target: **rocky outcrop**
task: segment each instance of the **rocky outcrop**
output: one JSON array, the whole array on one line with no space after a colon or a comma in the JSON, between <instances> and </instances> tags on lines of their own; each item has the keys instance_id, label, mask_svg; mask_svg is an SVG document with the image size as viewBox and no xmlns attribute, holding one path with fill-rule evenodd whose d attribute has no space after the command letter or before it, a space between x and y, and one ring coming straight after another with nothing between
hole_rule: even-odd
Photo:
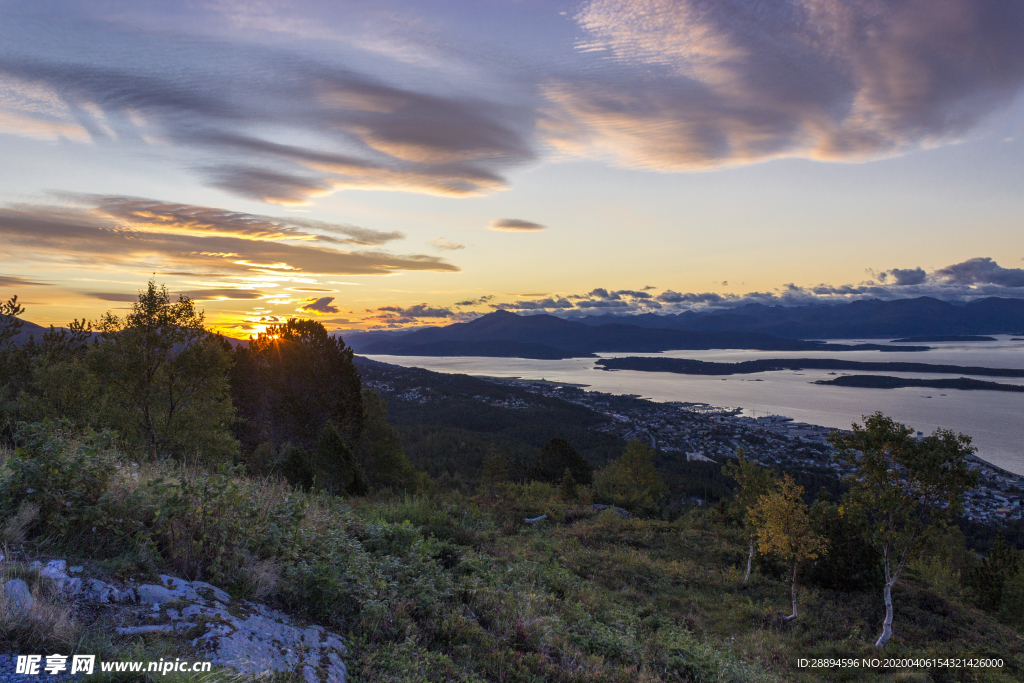
<instances>
[{"instance_id":1,"label":"rocky outcrop","mask_svg":"<svg viewBox=\"0 0 1024 683\"><path fill-rule=\"evenodd\" d=\"M305 683L344 683L348 674L344 659L346 649L343 638L316 625L302 625L288 615L261 604L240 600L234 601L226 591L203 581L189 581L168 575L160 575L159 583L121 586L98 579L71 575L83 573L83 567L70 567L62 560L38 561L29 565L65 599L86 604L118 605L124 625L116 629L118 636L135 636L179 632L186 634L191 646L215 665L228 667L248 676L279 672L300 673ZM15 579L4 584L4 595L8 602L31 605L33 597L25 581Z\"/></svg>"}]
</instances>

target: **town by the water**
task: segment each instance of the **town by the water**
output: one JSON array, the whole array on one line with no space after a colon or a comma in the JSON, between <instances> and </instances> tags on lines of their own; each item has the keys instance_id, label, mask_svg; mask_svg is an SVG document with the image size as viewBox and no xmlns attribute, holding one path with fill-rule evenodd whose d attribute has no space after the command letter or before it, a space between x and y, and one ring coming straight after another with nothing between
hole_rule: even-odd
<instances>
[{"instance_id":1,"label":"town by the water","mask_svg":"<svg viewBox=\"0 0 1024 683\"><path fill-rule=\"evenodd\" d=\"M639 440L665 452L676 452L690 461L710 461L723 463L742 449L746 457L767 466L820 473L830 472L839 478L846 473L841 462L834 458L835 450L827 438L835 428L803 423L781 415L744 416L742 408L723 408L701 403L649 401L634 395L618 395L586 390L580 385L544 380L487 376L478 378L496 384L519 388L529 393L562 400L586 407L609 418L597 430L613 434L625 440ZM1024 508L1024 477L1006 471L972 455L968 466L980 472L979 484L964 499L964 516L972 521L986 523L1023 518ZM383 394L390 394L401 401L426 402L437 397L430 387L402 387L397 394L394 382L376 381L366 383ZM530 402L516 396L497 398L479 395L472 398L496 407L513 410L530 408ZM388 366L391 374L404 374L399 366Z\"/></svg>"}]
</instances>

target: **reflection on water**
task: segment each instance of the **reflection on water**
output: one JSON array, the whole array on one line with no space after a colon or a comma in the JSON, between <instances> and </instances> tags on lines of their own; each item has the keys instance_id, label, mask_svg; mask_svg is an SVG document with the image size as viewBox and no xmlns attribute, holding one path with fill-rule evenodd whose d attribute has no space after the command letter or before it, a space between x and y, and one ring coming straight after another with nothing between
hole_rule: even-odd
<instances>
[{"instance_id":1,"label":"reflection on water","mask_svg":"<svg viewBox=\"0 0 1024 683\"><path fill-rule=\"evenodd\" d=\"M555 380L589 385L590 390L620 394L637 394L656 401L690 401L728 407L741 407L749 414L779 414L813 424L846 428L861 416L879 410L920 431L929 432L940 426L972 435L980 457L1013 472L1024 475L1024 393L912 388L894 389L867 389L814 385L813 381L833 377L828 370L780 371L721 377L623 371L605 371L594 368L594 359L538 360L510 358L383 356L369 356L375 360L405 366L414 366L440 372ZM726 362L767 358L827 357L863 361L904 361L990 367L1024 368L1024 343L1002 335L997 342L963 343L932 343L932 351L913 353L848 352L839 354L822 352L701 351L675 351L662 354L600 354L605 357L622 356L662 356ZM950 377L946 375L887 372L878 374L925 378ZM989 381L1024 384L1024 379L980 377Z\"/></svg>"}]
</instances>

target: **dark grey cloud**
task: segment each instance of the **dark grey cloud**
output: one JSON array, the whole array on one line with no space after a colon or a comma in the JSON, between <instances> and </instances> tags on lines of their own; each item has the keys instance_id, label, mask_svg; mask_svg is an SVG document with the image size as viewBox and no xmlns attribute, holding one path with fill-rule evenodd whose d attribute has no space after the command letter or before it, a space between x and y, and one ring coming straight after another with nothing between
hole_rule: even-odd
<instances>
[{"instance_id":1,"label":"dark grey cloud","mask_svg":"<svg viewBox=\"0 0 1024 683\"><path fill-rule=\"evenodd\" d=\"M388 316L398 316L405 319L428 318L445 318L452 317L453 313L450 309L442 307L432 307L426 303L422 303L405 308L398 306L390 306L380 307L375 310Z\"/></svg>"},{"instance_id":2,"label":"dark grey cloud","mask_svg":"<svg viewBox=\"0 0 1024 683\"><path fill-rule=\"evenodd\" d=\"M462 307L480 305L486 303L491 300L494 299L494 295L484 295L476 299L471 299L465 300L458 302L453 305Z\"/></svg>"},{"instance_id":3,"label":"dark grey cloud","mask_svg":"<svg viewBox=\"0 0 1024 683\"><path fill-rule=\"evenodd\" d=\"M998 265L992 258L975 258L937 270L934 274L952 284L961 285L983 285L987 284L1013 288L1024 287L1024 269L1016 268L1005 268Z\"/></svg>"},{"instance_id":4,"label":"dark grey cloud","mask_svg":"<svg viewBox=\"0 0 1024 683\"><path fill-rule=\"evenodd\" d=\"M546 226L530 221L519 219L498 219L493 221L488 227L492 230L499 231L522 232L533 232L545 230Z\"/></svg>"},{"instance_id":5,"label":"dark grey cloud","mask_svg":"<svg viewBox=\"0 0 1024 683\"><path fill-rule=\"evenodd\" d=\"M890 276L896 286L901 286L916 285L923 284L927 278L927 272L923 269L919 267L910 269L901 269L897 268L879 273L879 281L886 282Z\"/></svg>"},{"instance_id":6,"label":"dark grey cloud","mask_svg":"<svg viewBox=\"0 0 1024 683\"><path fill-rule=\"evenodd\" d=\"M622 309L633 308L629 302L622 300L612 300L606 299L604 300L583 300L575 302L576 307L582 309L594 308L617 309Z\"/></svg>"},{"instance_id":7,"label":"dark grey cloud","mask_svg":"<svg viewBox=\"0 0 1024 683\"><path fill-rule=\"evenodd\" d=\"M622 165L665 170L681 170L748 163L785 155L837 161L885 155L957 138L992 111L1011 102L1024 83L1024 5L1018 0L796 0L792 2L758 3L741 0L587 0L574 17L586 34L580 44L594 65L588 75L552 79L544 88L550 105L543 125L549 140L563 152L608 158Z\"/></svg>"},{"instance_id":8,"label":"dark grey cloud","mask_svg":"<svg viewBox=\"0 0 1024 683\"><path fill-rule=\"evenodd\" d=\"M652 295L647 291L623 290L619 290L615 292L616 295L628 297L634 299L642 299L646 300L652 298ZM654 289L649 287L645 289Z\"/></svg>"},{"instance_id":9,"label":"dark grey cloud","mask_svg":"<svg viewBox=\"0 0 1024 683\"><path fill-rule=\"evenodd\" d=\"M255 167L247 167L236 165L226 165L207 169L203 174L210 185L236 195L249 199L284 205L294 205L306 203L313 197L329 193L332 188L321 179L308 174L302 175L281 172Z\"/></svg>"},{"instance_id":10,"label":"dark grey cloud","mask_svg":"<svg viewBox=\"0 0 1024 683\"><path fill-rule=\"evenodd\" d=\"M32 280L16 276L8 276L0 275L0 287L12 287L35 286L51 286L50 283Z\"/></svg>"},{"instance_id":11,"label":"dark grey cloud","mask_svg":"<svg viewBox=\"0 0 1024 683\"><path fill-rule=\"evenodd\" d=\"M339 312L339 307L332 305L335 297L322 297L306 303L299 309L300 311L322 314L334 314Z\"/></svg>"},{"instance_id":12,"label":"dark grey cloud","mask_svg":"<svg viewBox=\"0 0 1024 683\"><path fill-rule=\"evenodd\" d=\"M56 264L72 264L89 267L115 265L164 270L168 268L205 268L224 274L236 275L253 271L346 275L357 274L384 274L408 270L458 272L457 267L435 256L415 254L398 255L376 250L344 250L312 242L255 239L228 232L206 234L169 225L162 231L151 225L127 226L118 218L99 214L93 209L44 205L0 206L0 246L19 250L26 259Z\"/></svg>"},{"instance_id":13,"label":"dark grey cloud","mask_svg":"<svg viewBox=\"0 0 1024 683\"><path fill-rule=\"evenodd\" d=\"M498 310L521 311L550 311L565 310L574 308L575 304L566 298L554 298L550 297L538 300L520 300L512 303L490 304L491 308Z\"/></svg>"},{"instance_id":14,"label":"dark grey cloud","mask_svg":"<svg viewBox=\"0 0 1024 683\"><path fill-rule=\"evenodd\" d=\"M723 295L708 292L704 293L680 293L669 289L660 294L655 297L657 301L670 304L688 303L695 304L699 304L718 303L724 300Z\"/></svg>"},{"instance_id":15,"label":"dark grey cloud","mask_svg":"<svg viewBox=\"0 0 1024 683\"><path fill-rule=\"evenodd\" d=\"M606 288L595 288L585 295L583 296L605 300L618 300L622 298L619 294L614 292L610 293Z\"/></svg>"}]
</instances>

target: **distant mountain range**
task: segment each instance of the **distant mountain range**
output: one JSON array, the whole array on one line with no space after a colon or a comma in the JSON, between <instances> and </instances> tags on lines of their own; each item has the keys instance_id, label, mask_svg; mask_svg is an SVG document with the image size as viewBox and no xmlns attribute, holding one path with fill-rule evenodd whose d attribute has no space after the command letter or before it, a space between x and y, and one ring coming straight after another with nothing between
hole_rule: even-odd
<instances>
[{"instance_id":1,"label":"distant mountain range","mask_svg":"<svg viewBox=\"0 0 1024 683\"><path fill-rule=\"evenodd\" d=\"M987 298L960 305L927 297L887 301L873 299L841 304L791 307L750 304L738 308L662 315L651 313L627 317L607 315L578 318L579 322L589 325L624 323L642 327L697 331L755 332L791 339L889 339L897 337L1010 334L1024 334L1024 299Z\"/></svg>"},{"instance_id":2,"label":"distant mountain range","mask_svg":"<svg viewBox=\"0 0 1024 683\"><path fill-rule=\"evenodd\" d=\"M626 352L651 353L673 350L735 349L802 351L807 350L892 350L893 347L865 344L854 346L782 338L758 332L734 331L697 331L644 327L621 322L593 325L549 315L523 316L504 311L497 311L467 323L458 323L442 327L422 329L403 334L372 333L345 335L345 339L357 353L389 355L514 357L548 359L588 356L598 352ZM924 350L928 347L904 347L898 350Z\"/></svg>"}]
</instances>

